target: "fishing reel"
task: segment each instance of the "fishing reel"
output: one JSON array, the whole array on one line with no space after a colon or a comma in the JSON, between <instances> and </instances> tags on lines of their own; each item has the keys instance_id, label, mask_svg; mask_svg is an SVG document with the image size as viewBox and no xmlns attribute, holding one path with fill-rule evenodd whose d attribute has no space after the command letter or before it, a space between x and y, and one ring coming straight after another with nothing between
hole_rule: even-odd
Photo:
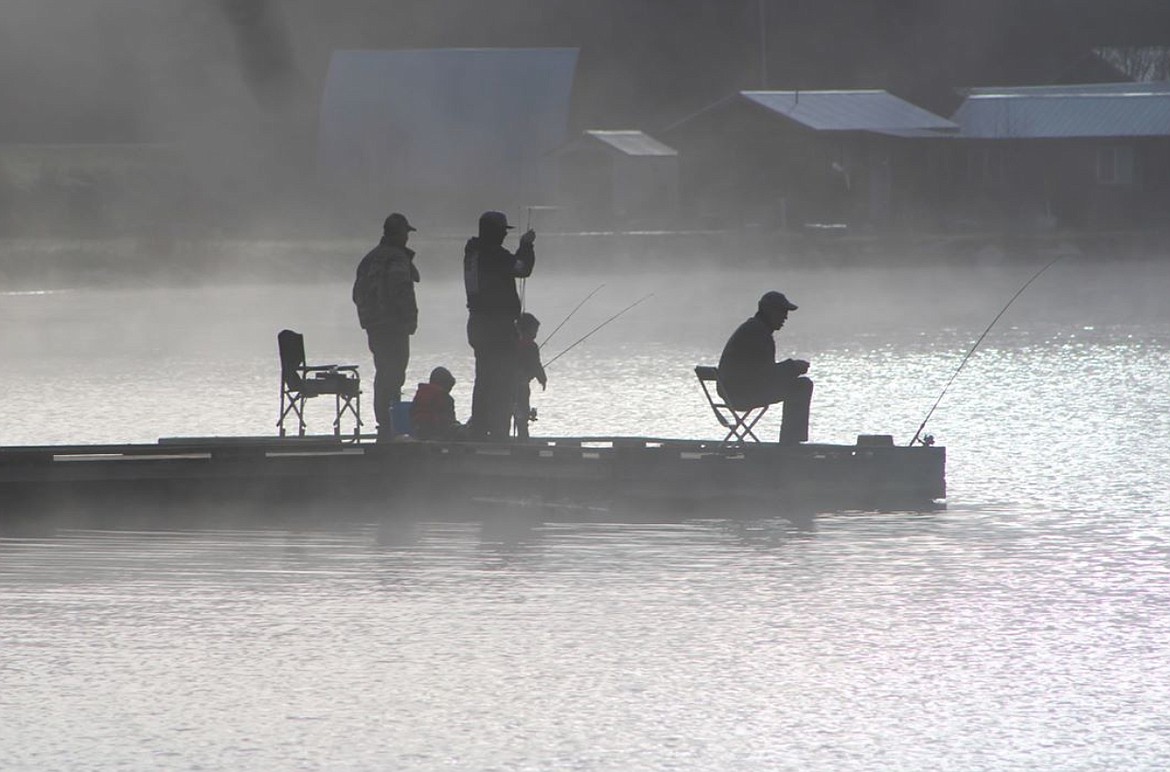
<instances>
[{"instance_id":1,"label":"fishing reel","mask_svg":"<svg viewBox=\"0 0 1170 772\"><path fill-rule=\"evenodd\" d=\"M535 423L538 419L537 408L533 407L529 409L527 419L529 423Z\"/></svg>"},{"instance_id":2,"label":"fishing reel","mask_svg":"<svg viewBox=\"0 0 1170 772\"><path fill-rule=\"evenodd\" d=\"M931 434L926 434L919 438L918 441L919 444L929 447L935 445L935 437Z\"/></svg>"}]
</instances>

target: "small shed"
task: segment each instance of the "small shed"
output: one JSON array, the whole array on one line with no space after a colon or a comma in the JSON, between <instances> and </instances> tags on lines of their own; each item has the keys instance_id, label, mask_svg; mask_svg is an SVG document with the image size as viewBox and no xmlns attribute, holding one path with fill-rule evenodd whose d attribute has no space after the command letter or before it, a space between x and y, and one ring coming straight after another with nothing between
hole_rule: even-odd
<instances>
[{"instance_id":1,"label":"small shed","mask_svg":"<svg viewBox=\"0 0 1170 772\"><path fill-rule=\"evenodd\" d=\"M712 217L720 221L783 227L804 224L883 225L892 220L918 187L925 149L919 140L944 137L958 129L954 123L882 90L787 91L740 91L671 126L662 133L683 152L683 187L687 204L698 217Z\"/></svg>"},{"instance_id":2,"label":"small shed","mask_svg":"<svg viewBox=\"0 0 1170 772\"><path fill-rule=\"evenodd\" d=\"M678 202L678 153L675 149L639 130L594 130L585 130L581 136L557 152L560 196L565 204L578 214L577 218L583 225L604 226L612 225L657 227L667 225L674 219Z\"/></svg>"}]
</instances>

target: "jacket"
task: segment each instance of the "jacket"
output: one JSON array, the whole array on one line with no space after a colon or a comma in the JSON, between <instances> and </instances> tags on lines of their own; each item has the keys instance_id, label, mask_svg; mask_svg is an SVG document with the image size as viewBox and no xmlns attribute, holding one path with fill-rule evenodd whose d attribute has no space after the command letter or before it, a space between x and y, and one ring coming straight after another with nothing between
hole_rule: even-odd
<instances>
[{"instance_id":1,"label":"jacket","mask_svg":"<svg viewBox=\"0 0 1170 772\"><path fill-rule=\"evenodd\" d=\"M410 410L412 430L416 438L424 440L449 438L453 436L460 425L455 416L454 401L450 394L437 384L427 383L419 383Z\"/></svg>"},{"instance_id":2,"label":"jacket","mask_svg":"<svg viewBox=\"0 0 1170 772\"><path fill-rule=\"evenodd\" d=\"M535 260L533 245L529 243L522 243L514 254L501 245L489 245L482 242L479 237L473 237L465 244L464 265L464 277L468 308L471 313L504 316L514 321L521 312L521 303L517 292L515 279L529 277L533 271Z\"/></svg>"},{"instance_id":3,"label":"jacket","mask_svg":"<svg viewBox=\"0 0 1170 772\"><path fill-rule=\"evenodd\" d=\"M384 240L364 257L358 266L352 293L352 299L356 306L361 327L368 330L372 327L387 327L396 331L412 334L417 330L418 308L413 284L421 279L413 263L414 251L406 247L390 245Z\"/></svg>"},{"instance_id":4,"label":"jacket","mask_svg":"<svg viewBox=\"0 0 1170 772\"><path fill-rule=\"evenodd\" d=\"M775 362L775 345L772 328L762 314L758 313L738 327L725 344L718 366L718 392L731 403L745 403L755 401L760 393L768 390L778 377L796 377L800 374L794 369L790 374L785 372L791 364Z\"/></svg>"},{"instance_id":5,"label":"jacket","mask_svg":"<svg viewBox=\"0 0 1170 772\"><path fill-rule=\"evenodd\" d=\"M539 346L533 338L521 337L518 342L517 371L519 385L526 385L534 378L543 385L547 383L547 377L540 358Z\"/></svg>"}]
</instances>

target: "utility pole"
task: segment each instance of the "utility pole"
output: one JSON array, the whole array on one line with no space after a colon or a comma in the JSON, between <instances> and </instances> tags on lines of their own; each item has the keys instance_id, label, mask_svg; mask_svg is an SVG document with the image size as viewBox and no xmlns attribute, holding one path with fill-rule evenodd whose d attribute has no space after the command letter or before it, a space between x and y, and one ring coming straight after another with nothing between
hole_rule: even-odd
<instances>
[{"instance_id":1,"label":"utility pole","mask_svg":"<svg viewBox=\"0 0 1170 772\"><path fill-rule=\"evenodd\" d=\"M761 90L768 90L767 56L767 38L766 15L766 0L758 0L759 39L760 61L760 86Z\"/></svg>"}]
</instances>

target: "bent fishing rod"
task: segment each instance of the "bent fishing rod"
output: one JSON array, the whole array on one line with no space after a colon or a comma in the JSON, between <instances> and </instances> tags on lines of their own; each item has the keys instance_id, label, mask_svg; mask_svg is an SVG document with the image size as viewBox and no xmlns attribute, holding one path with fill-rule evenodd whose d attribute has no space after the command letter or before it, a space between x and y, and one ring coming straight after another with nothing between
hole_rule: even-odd
<instances>
[{"instance_id":1,"label":"bent fishing rod","mask_svg":"<svg viewBox=\"0 0 1170 772\"><path fill-rule=\"evenodd\" d=\"M589 299L605 286L605 283L599 285L574 307L570 312L544 340L538 345L541 349L569 320Z\"/></svg>"},{"instance_id":2,"label":"bent fishing rod","mask_svg":"<svg viewBox=\"0 0 1170 772\"><path fill-rule=\"evenodd\" d=\"M654 293L649 293L602 322L544 364L545 369L572 349L590 337L604 327L646 300L652 297Z\"/></svg>"},{"instance_id":3,"label":"bent fishing rod","mask_svg":"<svg viewBox=\"0 0 1170 772\"><path fill-rule=\"evenodd\" d=\"M938 397L926 415L912 439L907 445L913 446L918 441L924 428L952 384L976 350L997 322L1020 295L1051 266L1062 259L1065 255L1059 255L1047 263L1026 281L1003 307L975 342L945 385Z\"/></svg>"}]
</instances>

